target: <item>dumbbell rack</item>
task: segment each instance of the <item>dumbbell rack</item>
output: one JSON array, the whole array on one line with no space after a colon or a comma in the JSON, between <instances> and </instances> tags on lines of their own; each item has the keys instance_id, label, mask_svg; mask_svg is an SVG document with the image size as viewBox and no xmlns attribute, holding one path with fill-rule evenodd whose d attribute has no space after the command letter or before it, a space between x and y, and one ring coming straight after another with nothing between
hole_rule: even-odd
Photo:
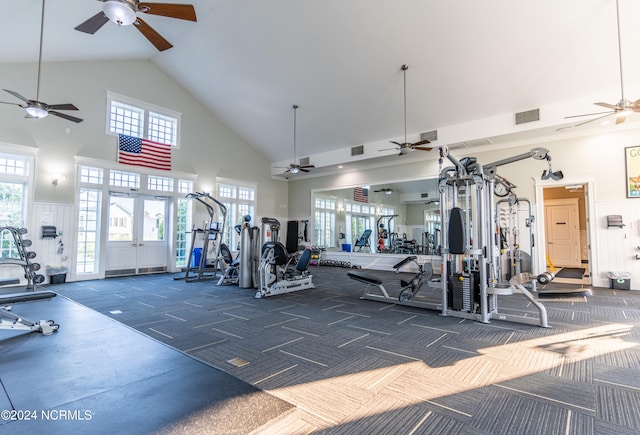
<instances>
[{"instance_id":1,"label":"dumbbell rack","mask_svg":"<svg viewBox=\"0 0 640 435\"><path fill-rule=\"evenodd\" d=\"M0 265L8 264L21 266L24 270L24 276L27 281L27 290L35 290L36 285L43 283L45 279L44 275L36 273L41 269L41 264L32 261L36 256L36 252L25 249L32 245L32 241L22 237L29 231L25 228L19 228L8 226L2 226L0 229L0 235L7 231L12 234L18 257L4 257L0 258Z\"/></svg>"}]
</instances>

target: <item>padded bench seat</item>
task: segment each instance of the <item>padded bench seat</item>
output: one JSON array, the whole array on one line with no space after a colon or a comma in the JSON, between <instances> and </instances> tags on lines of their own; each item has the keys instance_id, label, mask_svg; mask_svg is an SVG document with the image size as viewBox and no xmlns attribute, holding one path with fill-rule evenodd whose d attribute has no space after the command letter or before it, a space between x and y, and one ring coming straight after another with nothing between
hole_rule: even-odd
<instances>
[{"instance_id":1,"label":"padded bench seat","mask_svg":"<svg viewBox=\"0 0 640 435\"><path fill-rule=\"evenodd\" d=\"M376 277L372 275L357 271L349 271L351 272L347 272L347 276L352 279L367 283L369 284L378 285L382 284L382 281Z\"/></svg>"},{"instance_id":2,"label":"padded bench seat","mask_svg":"<svg viewBox=\"0 0 640 435\"><path fill-rule=\"evenodd\" d=\"M26 302L44 299L49 299L57 296L56 292L48 291L35 291L33 292L25 292L15 293L0 295L0 305L8 305L17 303Z\"/></svg>"}]
</instances>

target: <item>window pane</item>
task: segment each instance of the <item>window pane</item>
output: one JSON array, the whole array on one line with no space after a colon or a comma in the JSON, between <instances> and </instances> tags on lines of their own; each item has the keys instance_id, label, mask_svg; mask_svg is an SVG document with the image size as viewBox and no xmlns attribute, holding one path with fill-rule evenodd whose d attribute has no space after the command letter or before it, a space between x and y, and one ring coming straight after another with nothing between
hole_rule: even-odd
<instances>
[{"instance_id":1,"label":"window pane","mask_svg":"<svg viewBox=\"0 0 640 435\"><path fill-rule=\"evenodd\" d=\"M98 219L101 200L101 192L96 190L80 189L79 200L78 233L77 250L76 255L77 259L76 264L76 273L80 274L85 273L95 273L98 269L96 246L98 227Z\"/></svg>"},{"instance_id":2,"label":"window pane","mask_svg":"<svg viewBox=\"0 0 640 435\"><path fill-rule=\"evenodd\" d=\"M24 183L8 182L0 182L0 226L11 226L20 227L23 223L23 215L24 193L25 186Z\"/></svg>"},{"instance_id":3,"label":"window pane","mask_svg":"<svg viewBox=\"0 0 640 435\"><path fill-rule=\"evenodd\" d=\"M111 170L109 174L109 183L111 186L122 187L139 188L140 186L139 174L113 170Z\"/></svg>"},{"instance_id":4,"label":"window pane","mask_svg":"<svg viewBox=\"0 0 640 435\"><path fill-rule=\"evenodd\" d=\"M163 200L157 200L144 200L144 211L143 234L143 241L160 241L164 240L165 216L165 208L166 202Z\"/></svg>"},{"instance_id":5,"label":"window pane","mask_svg":"<svg viewBox=\"0 0 640 435\"><path fill-rule=\"evenodd\" d=\"M110 197L109 213L108 241L129 241L133 240L133 234L132 229L133 221L134 199L125 197Z\"/></svg>"},{"instance_id":6,"label":"window pane","mask_svg":"<svg viewBox=\"0 0 640 435\"><path fill-rule=\"evenodd\" d=\"M152 190L165 191L173 191L173 180L172 178L149 175L147 178L148 180L148 189Z\"/></svg>"},{"instance_id":7,"label":"window pane","mask_svg":"<svg viewBox=\"0 0 640 435\"><path fill-rule=\"evenodd\" d=\"M156 113L152 112L149 112L148 139L157 142L165 144L176 145L177 141L177 119Z\"/></svg>"},{"instance_id":8,"label":"window pane","mask_svg":"<svg viewBox=\"0 0 640 435\"><path fill-rule=\"evenodd\" d=\"M191 223L191 208L189 207L190 201L187 199L182 198L178 200L177 222L176 235L176 266L181 267L186 266L188 254L187 250L188 244L187 231L189 230Z\"/></svg>"},{"instance_id":9,"label":"window pane","mask_svg":"<svg viewBox=\"0 0 640 435\"><path fill-rule=\"evenodd\" d=\"M143 137L144 132L143 128L144 110L139 108L121 103L116 101L112 101L110 111L110 131L114 133L118 133L136 137Z\"/></svg>"},{"instance_id":10,"label":"window pane","mask_svg":"<svg viewBox=\"0 0 640 435\"><path fill-rule=\"evenodd\" d=\"M87 167L80 167L80 181L84 183L103 184L103 169L99 168Z\"/></svg>"},{"instance_id":11,"label":"window pane","mask_svg":"<svg viewBox=\"0 0 640 435\"><path fill-rule=\"evenodd\" d=\"M10 174L15 175L27 175L26 170L26 159L12 158L0 158L0 173Z\"/></svg>"},{"instance_id":12,"label":"window pane","mask_svg":"<svg viewBox=\"0 0 640 435\"><path fill-rule=\"evenodd\" d=\"M189 180L178 180L178 191L179 193L183 193L185 194L193 192L193 182Z\"/></svg>"}]
</instances>

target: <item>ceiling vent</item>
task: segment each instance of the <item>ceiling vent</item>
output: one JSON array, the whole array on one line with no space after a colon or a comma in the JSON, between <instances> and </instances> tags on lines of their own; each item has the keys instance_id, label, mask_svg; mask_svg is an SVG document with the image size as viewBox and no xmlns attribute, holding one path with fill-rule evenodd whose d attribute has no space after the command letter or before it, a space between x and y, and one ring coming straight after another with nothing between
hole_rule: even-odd
<instances>
[{"instance_id":1,"label":"ceiling vent","mask_svg":"<svg viewBox=\"0 0 640 435\"><path fill-rule=\"evenodd\" d=\"M361 146L356 146L351 148L351 156L356 156L365 154L364 153L364 145L359 145Z\"/></svg>"},{"instance_id":2,"label":"ceiling vent","mask_svg":"<svg viewBox=\"0 0 640 435\"><path fill-rule=\"evenodd\" d=\"M540 116L539 109L529 110L530 111L520 112L515 114L515 124L517 125L536 121L540 121Z\"/></svg>"},{"instance_id":3,"label":"ceiling vent","mask_svg":"<svg viewBox=\"0 0 640 435\"><path fill-rule=\"evenodd\" d=\"M421 193L420 196L422 198L427 198L429 197L429 193Z\"/></svg>"},{"instance_id":4,"label":"ceiling vent","mask_svg":"<svg viewBox=\"0 0 640 435\"><path fill-rule=\"evenodd\" d=\"M437 129L432 131L424 132L420 134L420 141L422 141L427 140L431 142L437 141L438 137Z\"/></svg>"},{"instance_id":5,"label":"ceiling vent","mask_svg":"<svg viewBox=\"0 0 640 435\"><path fill-rule=\"evenodd\" d=\"M300 166L304 166L309 165L309 162L310 158L308 157L303 157L305 158L300 158L299 161Z\"/></svg>"},{"instance_id":6,"label":"ceiling vent","mask_svg":"<svg viewBox=\"0 0 640 435\"><path fill-rule=\"evenodd\" d=\"M491 140L489 139L477 139L479 140L474 140L470 141L455 143L448 146L449 150L459 149L464 148L469 148L483 146L492 144Z\"/></svg>"}]
</instances>

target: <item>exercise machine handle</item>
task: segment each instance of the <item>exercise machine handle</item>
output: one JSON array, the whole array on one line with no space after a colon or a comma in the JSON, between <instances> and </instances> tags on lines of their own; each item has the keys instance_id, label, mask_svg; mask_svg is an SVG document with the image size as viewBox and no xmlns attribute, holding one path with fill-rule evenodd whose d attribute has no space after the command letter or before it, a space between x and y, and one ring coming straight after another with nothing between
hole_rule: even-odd
<instances>
[{"instance_id":1,"label":"exercise machine handle","mask_svg":"<svg viewBox=\"0 0 640 435\"><path fill-rule=\"evenodd\" d=\"M415 256L411 256L407 257L392 267L397 270L402 267L408 263L412 261L414 261L418 258Z\"/></svg>"}]
</instances>

